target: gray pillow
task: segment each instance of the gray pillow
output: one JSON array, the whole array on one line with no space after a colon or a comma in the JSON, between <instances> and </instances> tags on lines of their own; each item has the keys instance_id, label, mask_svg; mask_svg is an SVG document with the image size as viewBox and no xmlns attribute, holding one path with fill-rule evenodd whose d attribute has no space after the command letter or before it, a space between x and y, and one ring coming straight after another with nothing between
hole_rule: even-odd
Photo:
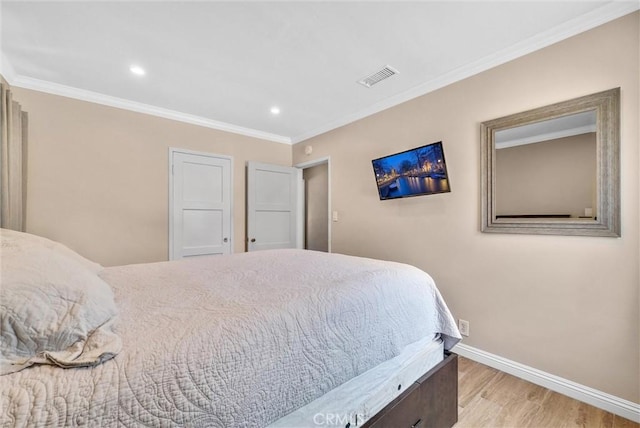
<instances>
[{"instance_id":1,"label":"gray pillow","mask_svg":"<svg viewBox=\"0 0 640 428\"><path fill-rule=\"evenodd\" d=\"M0 298L0 375L11 373L36 364L51 364L63 367L94 366L112 358L121 350L121 341L113 329L117 315L117 311L112 290L95 272L95 266L84 264L82 260L60 251L60 247L33 239L31 235L1 229L0 234L1 277Z\"/></svg>"}]
</instances>

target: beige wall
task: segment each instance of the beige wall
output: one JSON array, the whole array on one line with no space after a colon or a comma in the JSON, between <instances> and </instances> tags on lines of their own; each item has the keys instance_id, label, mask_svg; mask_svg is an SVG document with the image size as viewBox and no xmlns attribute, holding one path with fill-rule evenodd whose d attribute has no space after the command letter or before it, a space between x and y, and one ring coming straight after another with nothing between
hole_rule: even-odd
<instances>
[{"instance_id":1,"label":"beige wall","mask_svg":"<svg viewBox=\"0 0 640 428\"><path fill-rule=\"evenodd\" d=\"M570 137L500 149L496 151L496 215L551 214L568 214L574 217L585 216L585 208L591 208L595 214L596 160L596 133L589 133Z\"/></svg>"},{"instance_id":2,"label":"beige wall","mask_svg":"<svg viewBox=\"0 0 640 428\"><path fill-rule=\"evenodd\" d=\"M340 221L332 224L332 249L336 252L396 260L416 265L433 275L455 317L470 320L470 335L463 343L635 402L640 402L639 283L639 94L639 13L635 13L537 52L294 146L293 163L331 156L332 210L338 210ZM482 234L480 230L480 122L619 86L621 90L621 112L622 238ZM371 168L371 158L441 140L444 145L452 191L444 194L380 202ZM304 146L313 145L313 156L304 156Z\"/></svg>"},{"instance_id":3,"label":"beige wall","mask_svg":"<svg viewBox=\"0 0 640 428\"><path fill-rule=\"evenodd\" d=\"M245 163L250 160L291 166L291 146L275 143L133 112L24 89L13 87L16 98L30 114L28 161L27 231L60 241L89 258L108 266L122 264L159 261L168 259L168 148L172 147L233 156L234 214L234 248L237 253L245 250Z\"/></svg>"}]
</instances>

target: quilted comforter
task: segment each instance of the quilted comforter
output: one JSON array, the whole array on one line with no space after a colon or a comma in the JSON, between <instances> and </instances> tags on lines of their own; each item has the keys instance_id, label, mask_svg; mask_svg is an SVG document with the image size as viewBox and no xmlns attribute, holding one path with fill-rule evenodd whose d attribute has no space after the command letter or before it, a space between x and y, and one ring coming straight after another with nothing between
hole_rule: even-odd
<instances>
[{"instance_id":1,"label":"quilted comforter","mask_svg":"<svg viewBox=\"0 0 640 428\"><path fill-rule=\"evenodd\" d=\"M454 321L430 276L416 268L401 264L340 255L298 250L276 250L225 256L201 257L187 260L106 268L100 275L113 289L120 314L117 332L122 338L122 350L116 357L96 367L65 369L53 366L36 366L0 377L0 426L171 426L220 427L265 426L367 370L399 354L405 346L429 335L441 335L448 350L460 339Z\"/></svg>"}]
</instances>

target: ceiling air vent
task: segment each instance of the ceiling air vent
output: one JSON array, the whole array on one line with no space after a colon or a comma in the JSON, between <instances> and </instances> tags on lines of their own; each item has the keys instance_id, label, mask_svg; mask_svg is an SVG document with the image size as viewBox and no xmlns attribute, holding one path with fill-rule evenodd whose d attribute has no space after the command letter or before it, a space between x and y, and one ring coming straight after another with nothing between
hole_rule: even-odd
<instances>
[{"instance_id":1,"label":"ceiling air vent","mask_svg":"<svg viewBox=\"0 0 640 428\"><path fill-rule=\"evenodd\" d=\"M384 80L398 73L398 71L387 64L384 68L362 79L357 82L358 83L368 88L369 88L383 80Z\"/></svg>"}]
</instances>

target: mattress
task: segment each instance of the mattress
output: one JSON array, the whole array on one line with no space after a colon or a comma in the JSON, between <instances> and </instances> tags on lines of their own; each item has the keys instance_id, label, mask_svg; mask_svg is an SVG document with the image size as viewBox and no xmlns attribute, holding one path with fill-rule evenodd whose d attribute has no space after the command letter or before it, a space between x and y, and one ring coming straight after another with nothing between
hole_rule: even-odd
<instances>
[{"instance_id":1,"label":"mattress","mask_svg":"<svg viewBox=\"0 0 640 428\"><path fill-rule=\"evenodd\" d=\"M120 314L116 330L122 340L122 350L115 358L95 367L70 369L41 365L0 377L0 426L148 426L253 427L267 426L380 364L397 357L410 344L439 334L447 350L461 338L451 315L430 276L416 268L402 264L348 256L299 250L277 250L108 268L100 276L112 287Z\"/></svg>"},{"instance_id":2,"label":"mattress","mask_svg":"<svg viewBox=\"0 0 640 428\"><path fill-rule=\"evenodd\" d=\"M381 410L403 392L423 375L444 359L443 341L438 337L433 338L427 337L405 347L399 355L383 363L348 381L331 391L288 415L269 425L269 428L288 428L295 427L299 428L323 426L344 426L349 423L353 426L360 426Z\"/></svg>"}]
</instances>

